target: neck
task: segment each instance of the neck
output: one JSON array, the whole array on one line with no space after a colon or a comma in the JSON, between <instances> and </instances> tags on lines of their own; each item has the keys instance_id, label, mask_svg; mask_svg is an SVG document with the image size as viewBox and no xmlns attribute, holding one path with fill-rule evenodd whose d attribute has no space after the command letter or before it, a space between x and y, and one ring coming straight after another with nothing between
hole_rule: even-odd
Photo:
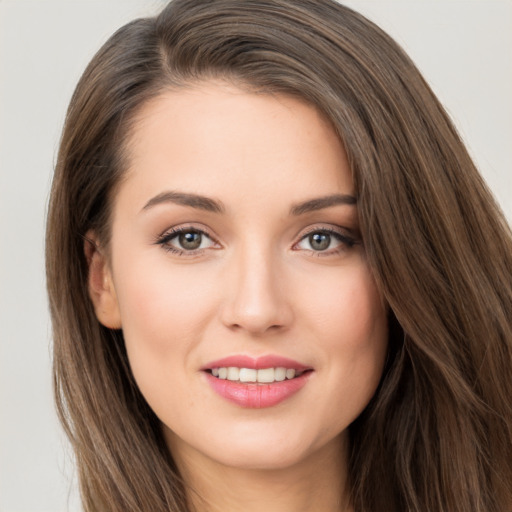
<instances>
[{"instance_id":1,"label":"neck","mask_svg":"<svg viewBox=\"0 0 512 512\"><path fill-rule=\"evenodd\" d=\"M338 438L307 458L290 467L275 469L253 469L228 467L206 457L198 464L197 452L174 454L178 466L187 486L190 505L195 512L237 512L241 510L245 512L312 512L320 510L324 512L352 512L349 502L349 492L347 486L347 444L345 439Z\"/></svg>"}]
</instances>

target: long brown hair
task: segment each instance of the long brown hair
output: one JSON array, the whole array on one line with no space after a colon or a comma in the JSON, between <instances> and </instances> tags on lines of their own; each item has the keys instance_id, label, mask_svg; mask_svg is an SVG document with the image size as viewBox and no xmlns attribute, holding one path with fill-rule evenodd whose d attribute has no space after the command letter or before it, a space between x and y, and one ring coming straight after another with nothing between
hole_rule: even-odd
<instances>
[{"instance_id":1,"label":"long brown hair","mask_svg":"<svg viewBox=\"0 0 512 512\"><path fill-rule=\"evenodd\" d=\"M450 120L412 62L394 41L366 18L331 0L174 0L155 18L139 19L121 28L98 52L82 76L69 106L53 183L47 226L47 277L54 333L54 374L56 399L60 417L75 451L85 511L187 511L186 489L163 441L158 420L140 394L130 372L121 331L107 329L98 323L87 290L88 265L84 255L84 237L91 228L108 244L111 199L126 167L126 140L140 106L165 90L214 77L229 80L253 90L297 95L315 106L329 118L347 150L355 182L362 234L369 266L390 309L389 355L379 390L361 416L351 426L350 484L356 512L407 511L504 512L512 509L512 233L479 175Z\"/></svg>"}]
</instances>

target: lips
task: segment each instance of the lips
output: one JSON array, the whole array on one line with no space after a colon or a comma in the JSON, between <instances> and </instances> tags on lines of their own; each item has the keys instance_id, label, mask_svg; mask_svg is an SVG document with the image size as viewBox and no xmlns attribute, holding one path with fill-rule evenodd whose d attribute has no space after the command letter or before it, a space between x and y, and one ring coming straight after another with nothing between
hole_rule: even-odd
<instances>
[{"instance_id":1,"label":"lips","mask_svg":"<svg viewBox=\"0 0 512 512\"><path fill-rule=\"evenodd\" d=\"M258 408L271 407L280 403L297 393L308 381L313 369L296 361L278 356L268 355L257 358L241 355L236 355L211 362L200 369L206 373L207 382L216 393L236 405L247 408Z\"/></svg>"}]
</instances>

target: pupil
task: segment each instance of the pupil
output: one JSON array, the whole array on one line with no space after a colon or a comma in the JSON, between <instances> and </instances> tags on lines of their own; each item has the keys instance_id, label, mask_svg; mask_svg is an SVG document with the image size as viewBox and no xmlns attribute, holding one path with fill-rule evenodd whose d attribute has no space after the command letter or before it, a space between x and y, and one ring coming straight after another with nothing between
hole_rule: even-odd
<instances>
[{"instance_id":1,"label":"pupil","mask_svg":"<svg viewBox=\"0 0 512 512\"><path fill-rule=\"evenodd\" d=\"M330 244L331 239L330 235L322 233L315 233L310 235L309 236L309 240L311 247L315 250L324 250L328 248Z\"/></svg>"},{"instance_id":2,"label":"pupil","mask_svg":"<svg viewBox=\"0 0 512 512\"><path fill-rule=\"evenodd\" d=\"M199 248L201 244L201 234L197 232L187 232L179 235L179 242L182 248L189 250L193 250Z\"/></svg>"}]
</instances>

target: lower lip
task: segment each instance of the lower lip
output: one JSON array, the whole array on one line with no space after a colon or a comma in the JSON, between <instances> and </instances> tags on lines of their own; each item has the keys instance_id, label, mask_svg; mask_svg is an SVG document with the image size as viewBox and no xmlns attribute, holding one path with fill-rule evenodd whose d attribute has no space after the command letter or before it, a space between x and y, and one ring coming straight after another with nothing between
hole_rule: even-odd
<instances>
[{"instance_id":1,"label":"lower lip","mask_svg":"<svg viewBox=\"0 0 512 512\"><path fill-rule=\"evenodd\" d=\"M215 392L224 398L239 406L246 408L263 408L275 406L289 398L300 390L307 382L312 372L307 371L298 377L284 381L267 384L243 383L221 379L215 377L209 373L205 374L209 384Z\"/></svg>"}]
</instances>

